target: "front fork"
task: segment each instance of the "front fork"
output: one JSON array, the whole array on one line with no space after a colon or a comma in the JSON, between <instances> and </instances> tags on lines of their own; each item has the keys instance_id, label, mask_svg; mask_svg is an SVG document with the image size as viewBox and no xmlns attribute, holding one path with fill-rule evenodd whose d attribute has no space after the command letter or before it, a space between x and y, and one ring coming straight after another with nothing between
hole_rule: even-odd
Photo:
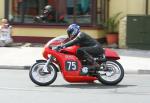
<instances>
[{"instance_id":1,"label":"front fork","mask_svg":"<svg viewBox=\"0 0 150 103\"><path fill-rule=\"evenodd\" d=\"M48 69L48 65L51 63L52 57L53 56L48 56L50 57L48 58L46 63L45 64L43 68L43 72L45 73L49 73Z\"/></svg>"}]
</instances>

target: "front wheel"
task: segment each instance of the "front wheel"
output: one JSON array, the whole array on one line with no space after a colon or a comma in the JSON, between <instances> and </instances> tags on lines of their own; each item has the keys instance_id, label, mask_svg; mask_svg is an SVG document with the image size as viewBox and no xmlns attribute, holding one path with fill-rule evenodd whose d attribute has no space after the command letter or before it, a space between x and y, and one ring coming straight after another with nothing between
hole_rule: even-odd
<instances>
[{"instance_id":1,"label":"front wheel","mask_svg":"<svg viewBox=\"0 0 150 103\"><path fill-rule=\"evenodd\" d=\"M47 69L49 72L48 73L44 73L44 72L43 68L46 62L42 61L43 62L38 62L33 65L30 69L29 74L29 78L30 76L31 81L40 86L46 86L51 84L56 80L57 76L57 71L56 67L52 64L50 64L47 68Z\"/></svg>"},{"instance_id":2,"label":"front wheel","mask_svg":"<svg viewBox=\"0 0 150 103\"><path fill-rule=\"evenodd\" d=\"M124 70L122 66L118 61L112 60L108 60L107 62L106 60L105 67L105 68L100 70L99 72L98 70L98 74L97 77L99 81L103 84L108 85L115 85L119 83L123 79L124 75Z\"/></svg>"}]
</instances>

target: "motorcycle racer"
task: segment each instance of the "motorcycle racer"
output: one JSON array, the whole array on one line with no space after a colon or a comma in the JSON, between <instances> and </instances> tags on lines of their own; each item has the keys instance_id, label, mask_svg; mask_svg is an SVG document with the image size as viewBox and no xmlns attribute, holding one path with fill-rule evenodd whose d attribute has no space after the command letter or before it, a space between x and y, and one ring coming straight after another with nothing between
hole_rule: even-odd
<instances>
[{"instance_id":1,"label":"motorcycle racer","mask_svg":"<svg viewBox=\"0 0 150 103\"><path fill-rule=\"evenodd\" d=\"M80 26L76 24L71 24L67 29L67 33L70 40L70 41L62 45L57 47L59 49L65 48L76 44L80 46L80 47L77 51L77 56L79 59L83 59L87 60L90 65L99 66L98 63L96 63L93 57L93 56L102 55L103 55L104 58L103 59L105 58L103 54L104 54L104 51L100 43L87 34L83 32L80 31Z\"/></svg>"}]
</instances>

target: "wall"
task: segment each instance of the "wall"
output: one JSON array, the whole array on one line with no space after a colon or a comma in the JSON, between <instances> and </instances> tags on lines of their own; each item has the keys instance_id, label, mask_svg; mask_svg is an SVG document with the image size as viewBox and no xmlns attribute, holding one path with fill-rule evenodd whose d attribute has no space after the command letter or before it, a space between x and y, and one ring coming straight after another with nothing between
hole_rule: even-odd
<instances>
[{"instance_id":1,"label":"wall","mask_svg":"<svg viewBox=\"0 0 150 103\"><path fill-rule=\"evenodd\" d=\"M142 14L140 15L145 14L145 1L147 0L127 0L127 14Z\"/></svg>"},{"instance_id":2,"label":"wall","mask_svg":"<svg viewBox=\"0 0 150 103\"><path fill-rule=\"evenodd\" d=\"M40 42L44 42L45 40L45 42L51 38L63 35L66 35L66 30L67 26L65 27L57 28L59 27L47 27L43 28L42 26L42 28L38 27L23 27L13 26L13 33L12 35L15 40L15 42L21 42L20 40L28 41L35 42L33 41L38 42L36 41ZM92 37L96 39L101 38L102 38L106 35L102 32L104 31L99 29L100 28L95 28L91 29L86 27L87 28L82 28L81 26L81 31L85 32L92 36Z\"/></svg>"},{"instance_id":3,"label":"wall","mask_svg":"<svg viewBox=\"0 0 150 103\"><path fill-rule=\"evenodd\" d=\"M53 37L62 35L66 34L66 28L68 27L64 28L34 28L20 27L13 27L13 36L27 36L31 37L29 36L34 37ZM99 36L101 35L97 35L101 33L103 34L102 31L101 31L98 29L88 29L90 28L86 29L87 28L83 29L81 27L81 31L85 32L89 34L93 37L96 38L103 37L103 35Z\"/></svg>"},{"instance_id":4,"label":"wall","mask_svg":"<svg viewBox=\"0 0 150 103\"><path fill-rule=\"evenodd\" d=\"M127 0L110 0L110 1L109 5L110 3L109 7L110 5L109 10L109 16L115 15L113 14L120 12L124 12L122 13L126 15L127 13ZM124 5L121 5L122 4Z\"/></svg>"},{"instance_id":5,"label":"wall","mask_svg":"<svg viewBox=\"0 0 150 103\"><path fill-rule=\"evenodd\" d=\"M1 6L0 13L0 18L4 18L4 7L5 9L4 2L6 0L0 0L0 8Z\"/></svg>"},{"instance_id":6,"label":"wall","mask_svg":"<svg viewBox=\"0 0 150 103\"><path fill-rule=\"evenodd\" d=\"M149 1L149 7L148 10L149 8L148 12L150 15L150 0Z\"/></svg>"},{"instance_id":7,"label":"wall","mask_svg":"<svg viewBox=\"0 0 150 103\"><path fill-rule=\"evenodd\" d=\"M116 13L121 11L121 13L122 11L124 15L129 14L142 14L140 15L145 14L145 1L147 0L110 0L110 10L109 10L110 12L110 16ZM150 8L150 1L149 3L149 10ZM149 12L150 14L150 11Z\"/></svg>"}]
</instances>

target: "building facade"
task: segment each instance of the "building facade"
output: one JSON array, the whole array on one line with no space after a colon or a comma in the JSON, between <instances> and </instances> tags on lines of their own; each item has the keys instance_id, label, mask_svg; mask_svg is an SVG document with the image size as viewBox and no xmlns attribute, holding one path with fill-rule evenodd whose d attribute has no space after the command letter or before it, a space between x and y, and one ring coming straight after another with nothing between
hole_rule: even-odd
<instances>
[{"instance_id":1,"label":"building facade","mask_svg":"<svg viewBox=\"0 0 150 103\"><path fill-rule=\"evenodd\" d=\"M106 36L105 35L103 28L105 22L108 17L111 16L116 13L121 12L122 12L122 16L126 16L129 14L140 14L142 15L147 13L148 14L150 13L149 9L150 2L147 1L149 0L1 0L0 3L2 9L0 11L0 18L5 18L9 19L10 22L13 27L13 37L16 42L46 42L51 38L62 35L66 34L66 29L69 24L73 23L77 23L81 26L81 30L88 33L89 34L96 39L102 38ZM53 15L51 15L47 21L41 22L36 22L34 21L34 17L42 14L43 9L45 5L51 5L53 9Z\"/></svg>"}]
</instances>

